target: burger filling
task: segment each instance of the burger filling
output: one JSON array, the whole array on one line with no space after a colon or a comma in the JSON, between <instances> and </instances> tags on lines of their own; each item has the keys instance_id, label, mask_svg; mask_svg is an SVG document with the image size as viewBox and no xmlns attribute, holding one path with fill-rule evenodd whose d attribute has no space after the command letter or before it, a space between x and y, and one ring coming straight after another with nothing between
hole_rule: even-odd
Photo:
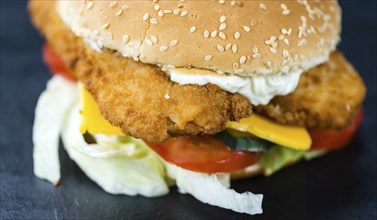
<instances>
[{"instance_id":1,"label":"burger filling","mask_svg":"<svg viewBox=\"0 0 377 220\"><path fill-rule=\"evenodd\" d=\"M53 72L57 74L48 82L47 89L42 94L37 105L33 136L34 148L34 172L39 177L48 180L56 185L60 179L60 166L58 152L58 141L61 136L65 148L71 158L76 162L86 175L94 181L106 191L113 194L142 195L149 197L164 195L168 192L170 185L176 184L181 192L188 193L205 203L229 209L238 212L252 214L258 214L262 212L261 203L264 196L250 192L238 193L229 188L231 176L238 177L245 173L256 174L261 172L265 175L270 175L287 165L302 159L310 159L331 150L345 145L344 139L352 137L361 121L362 111L353 124L339 131L313 130L309 130L305 127L282 125L256 114L237 122L229 122L226 130L213 136L209 135L199 136L185 136L168 139L161 143L155 144L124 135L120 128L112 125L101 115L99 107L89 92L69 74L59 58L52 53L46 54L50 50L45 50L45 59ZM344 138L332 139L331 145L321 139L332 137L331 135Z\"/></svg>"}]
</instances>

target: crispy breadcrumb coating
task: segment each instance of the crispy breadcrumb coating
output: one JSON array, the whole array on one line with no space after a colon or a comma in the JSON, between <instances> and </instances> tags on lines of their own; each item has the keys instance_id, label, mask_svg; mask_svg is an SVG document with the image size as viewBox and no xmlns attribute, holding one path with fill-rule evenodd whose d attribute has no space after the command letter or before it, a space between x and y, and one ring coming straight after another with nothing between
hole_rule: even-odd
<instances>
[{"instance_id":1,"label":"crispy breadcrumb coating","mask_svg":"<svg viewBox=\"0 0 377 220\"><path fill-rule=\"evenodd\" d=\"M91 93L98 104L102 114L112 125L119 126L125 134L153 142L159 142L171 136L180 135L214 134L225 129L226 122L230 120L238 120L251 115L252 107L249 101L243 96L226 92L214 85L199 86L195 85L180 85L171 81L157 66L144 64L121 56L110 50L104 50L100 52L96 52L84 43L82 39L78 38L64 25L54 9L54 2L44 1L31 1L29 7L35 24L46 38L54 51L61 56L71 70L85 86L87 90Z\"/></svg>"},{"instance_id":2,"label":"crispy breadcrumb coating","mask_svg":"<svg viewBox=\"0 0 377 220\"><path fill-rule=\"evenodd\" d=\"M298 125L303 125L307 127L311 127L331 129L340 129L350 124L354 119L359 110L366 93L366 88L361 78L357 72L340 52L333 52L330 56L329 61L304 73L300 79L299 84L295 91L288 95L275 97L267 106L257 106L255 111L267 116L280 123Z\"/></svg>"}]
</instances>

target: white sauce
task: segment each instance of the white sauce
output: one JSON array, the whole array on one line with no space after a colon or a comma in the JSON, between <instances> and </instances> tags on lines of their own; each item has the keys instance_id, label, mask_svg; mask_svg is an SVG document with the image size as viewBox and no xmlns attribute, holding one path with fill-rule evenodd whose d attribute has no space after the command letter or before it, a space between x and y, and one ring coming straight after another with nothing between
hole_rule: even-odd
<instances>
[{"instance_id":1,"label":"white sauce","mask_svg":"<svg viewBox=\"0 0 377 220\"><path fill-rule=\"evenodd\" d=\"M271 99L278 95L286 95L294 91L298 84L302 71L300 70L287 74L283 74L263 76L253 76L247 77L232 75L222 75L211 71L195 69L175 68L168 68L166 72L170 77L171 80L182 85L190 84L205 85L209 83L217 85L222 89L231 93L238 93L248 98L253 105L265 105L269 103Z\"/></svg>"},{"instance_id":2,"label":"white sauce","mask_svg":"<svg viewBox=\"0 0 377 220\"><path fill-rule=\"evenodd\" d=\"M177 68L166 66L162 66L164 71L169 75L171 80L182 85L190 84L205 85L209 83L214 84L226 91L232 93L238 93L248 98L253 105L267 105L276 95L286 95L294 91L298 84L301 75L303 71L300 69L287 74L283 73L275 75L259 76L251 76L249 77L241 76L220 74L213 71L191 68L192 69L182 68ZM89 39L85 39L85 42L92 48L98 52L102 52L102 45L95 41ZM165 96L166 100L171 97Z\"/></svg>"}]
</instances>

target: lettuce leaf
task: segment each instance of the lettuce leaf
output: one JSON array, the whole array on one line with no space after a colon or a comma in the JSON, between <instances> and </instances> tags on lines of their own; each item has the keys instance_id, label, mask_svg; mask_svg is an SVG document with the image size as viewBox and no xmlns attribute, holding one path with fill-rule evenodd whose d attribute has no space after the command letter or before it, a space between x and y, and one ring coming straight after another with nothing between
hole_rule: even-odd
<instances>
[{"instance_id":1,"label":"lettuce leaf","mask_svg":"<svg viewBox=\"0 0 377 220\"><path fill-rule=\"evenodd\" d=\"M104 139L104 137L96 139L97 144L90 144L86 143L84 137L79 131L80 125L79 106L77 105L71 112L62 133L62 139L66 150L71 159L74 160L84 173L107 192L114 194L124 194L133 196L139 194L148 197L160 196L168 193L169 189L165 179L165 172L163 164L150 148L140 140L131 137L121 138L108 137Z\"/></svg>"},{"instance_id":2,"label":"lettuce leaf","mask_svg":"<svg viewBox=\"0 0 377 220\"><path fill-rule=\"evenodd\" d=\"M259 138L249 137L237 137L228 131L224 131L215 135L217 139L223 140L226 145L235 150L241 150L255 152L264 152L268 151L271 147L275 145L275 144Z\"/></svg>"},{"instance_id":3,"label":"lettuce leaf","mask_svg":"<svg viewBox=\"0 0 377 220\"><path fill-rule=\"evenodd\" d=\"M45 179L56 185L59 183L61 177L60 170L60 165L58 152L59 142L59 134L65 122L65 116L74 103L78 102L78 92L77 85L64 79L60 76L55 76L47 82L47 88L40 96L37 103L33 128L33 152L34 174L41 179Z\"/></svg>"},{"instance_id":4,"label":"lettuce leaf","mask_svg":"<svg viewBox=\"0 0 377 220\"><path fill-rule=\"evenodd\" d=\"M285 166L291 163L295 162L299 160L305 155L306 151L300 151L280 146L275 146L268 151L262 154L262 156L259 162L261 163L264 168L264 175L269 176L276 172Z\"/></svg>"},{"instance_id":5,"label":"lettuce leaf","mask_svg":"<svg viewBox=\"0 0 377 220\"><path fill-rule=\"evenodd\" d=\"M200 201L211 205L232 210L241 213L246 213L251 215L263 213L262 206L263 194L254 194L250 192L238 193L232 189L228 189L230 178L230 174L222 174L218 175L212 174L207 174L189 171L170 164L166 164L168 176L176 180L176 184L181 193L188 193L190 194Z\"/></svg>"},{"instance_id":6,"label":"lettuce leaf","mask_svg":"<svg viewBox=\"0 0 377 220\"><path fill-rule=\"evenodd\" d=\"M304 156L304 159L308 161L322 156L327 153L325 150L310 150L306 152Z\"/></svg>"}]
</instances>

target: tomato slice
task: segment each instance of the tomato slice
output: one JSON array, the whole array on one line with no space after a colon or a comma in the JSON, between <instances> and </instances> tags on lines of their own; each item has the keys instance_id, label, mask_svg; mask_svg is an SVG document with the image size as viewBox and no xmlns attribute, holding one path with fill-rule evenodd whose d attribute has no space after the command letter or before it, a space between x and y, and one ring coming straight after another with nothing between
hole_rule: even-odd
<instances>
[{"instance_id":1,"label":"tomato slice","mask_svg":"<svg viewBox=\"0 0 377 220\"><path fill-rule=\"evenodd\" d=\"M56 54L52 51L48 44L45 44L43 47L43 59L46 64L49 68L52 73L53 74L60 75L64 77L66 79L73 81L77 81L77 79L70 73L65 64L63 60Z\"/></svg>"},{"instance_id":2,"label":"tomato slice","mask_svg":"<svg viewBox=\"0 0 377 220\"><path fill-rule=\"evenodd\" d=\"M168 139L160 144L147 144L164 159L168 162L188 170L206 173L228 173L245 168L257 162L260 155L257 153L233 150L227 146L226 146L224 142L209 135L194 137L185 136Z\"/></svg>"},{"instance_id":3,"label":"tomato slice","mask_svg":"<svg viewBox=\"0 0 377 220\"><path fill-rule=\"evenodd\" d=\"M320 129L309 129L309 133L312 139L312 145L311 149L326 150L336 150L341 148L347 145L351 140L355 134L357 130L360 125L364 115L364 109L360 109L359 113L352 124L345 128L340 130Z\"/></svg>"}]
</instances>

